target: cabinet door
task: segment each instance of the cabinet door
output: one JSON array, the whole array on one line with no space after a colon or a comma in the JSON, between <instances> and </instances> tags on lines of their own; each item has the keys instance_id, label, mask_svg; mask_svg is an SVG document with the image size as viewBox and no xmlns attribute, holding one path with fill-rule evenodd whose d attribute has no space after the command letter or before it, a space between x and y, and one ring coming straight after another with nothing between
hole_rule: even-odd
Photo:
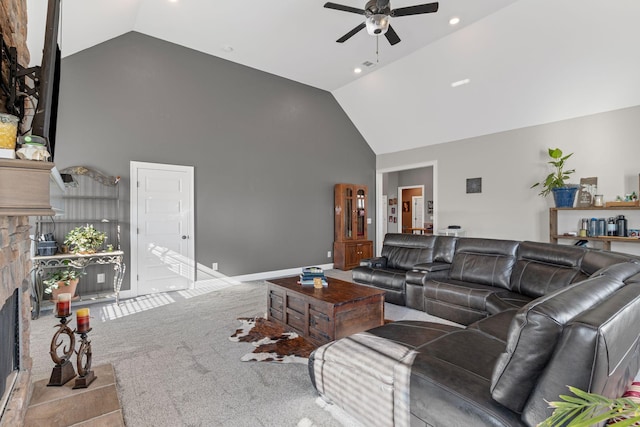
<instances>
[{"instance_id":1,"label":"cabinet door","mask_svg":"<svg viewBox=\"0 0 640 427\"><path fill-rule=\"evenodd\" d=\"M373 257L372 244L372 242L365 242L367 243L362 243L359 251L360 253L360 258L358 261L358 264L360 260L369 258Z\"/></svg>"},{"instance_id":2,"label":"cabinet door","mask_svg":"<svg viewBox=\"0 0 640 427\"><path fill-rule=\"evenodd\" d=\"M360 244L356 243L350 243L345 245L346 252L345 257L345 267L348 269L354 268L352 267L359 265L360 259Z\"/></svg>"},{"instance_id":3,"label":"cabinet door","mask_svg":"<svg viewBox=\"0 0 640 427\"><path fill-rule=\"evenodd\" d=\"M334 199L335 217L334 221L335 225L334 241L343 241L352 240L354 237L354 222L355 204L354 189L352 185L348 184L336 184L334 191Z\"/></svg>"},{"instance_id":4,"label":"cabinet door","mask_svg":"<svg viewBox=\"0 0 640 427\"><path fill-rule=\"evenodd\" d=\"M355 195L355 203L356 203L354 215L354 225L353 227L356 233L356 239L361 240L367 240L367 191L366 187L359 186L354 189Z\"/></svg>"}]
</instances>

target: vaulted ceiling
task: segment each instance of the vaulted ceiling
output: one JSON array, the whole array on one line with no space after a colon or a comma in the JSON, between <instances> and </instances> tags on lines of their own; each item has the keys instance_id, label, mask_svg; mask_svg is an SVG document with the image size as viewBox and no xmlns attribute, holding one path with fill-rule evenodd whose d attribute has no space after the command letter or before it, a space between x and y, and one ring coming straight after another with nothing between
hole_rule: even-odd
<instances>
[{"instance_id":1,"label":"vaulted ceiling","mask_svg":"<svg viewBox=\"0 0 640 427\"><path fill-rule=\"evenodd\" d=\"M438 13L392 18L391 24L403 41L392 47L383 36L378 39L363 30L344 43L335 41L364 20L361 15L323 8L324 0L281 0L274 2L239 0L62 0L61 43L63 58L130 31L136 31L331 92L377 155L576 117L640 104L640 56L636 52L640 35L640 1L630 0L441 0ZM27 0L32 65L40 63L47 0ZM422 0L392 0L392 9L426 2ZM363 9L365 0L334 0L333 2ZM449 22L455 16L461 21L453 27ZM357 66L363 70L359 75L353 71ZM453 87L452 82L469 82Z\"/></svg>"}]
</instances>

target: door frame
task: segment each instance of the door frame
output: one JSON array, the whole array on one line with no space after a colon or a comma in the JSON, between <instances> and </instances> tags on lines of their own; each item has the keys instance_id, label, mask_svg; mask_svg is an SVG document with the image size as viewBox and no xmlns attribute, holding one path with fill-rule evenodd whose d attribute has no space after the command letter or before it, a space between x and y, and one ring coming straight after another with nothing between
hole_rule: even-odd
<instances>
[{"instance_id":1,"label":"door frame","mask_svg":"<svg viewBox=\"0 0 640 427\"><path fill-rule=\"evenodd\" d=\"M138 184L138 169L157 169L165 171L169 171L186 172L190 184L191 190L189 196L189 229L187 235L191 237L188 240L188 251L193 257L193 262L194 270L189 288L195 287L196 270L195 237L194 174L194 166L188 166L134 161L130 161L130 195L129 199L130 207L130 261L131 265L130 272L132 296L138 296L138 263L137 254L138 248L137 231L139 225L137 220L138 216L137 190Z\"/></svg>"},{"instance_id":2,"label":"door frame","mask_svg":"<svg viewBox=\"0 0 640 427\"><path fill-rule=\"evenodd\" d=\"M376 254L380 257L384 238L383 227L380 219L387 220L386 212L382 212L383 206L382 200L383 196L383 175L386 173L422 168L431 166L433 169L433 203L434 207L433 216L433 231L437 230L438 214L438 172L437 161L429 161L420 163L406 165L379 169L376 170L376 218L378 219L376 222Z\"/></svg>"}]
</instances>

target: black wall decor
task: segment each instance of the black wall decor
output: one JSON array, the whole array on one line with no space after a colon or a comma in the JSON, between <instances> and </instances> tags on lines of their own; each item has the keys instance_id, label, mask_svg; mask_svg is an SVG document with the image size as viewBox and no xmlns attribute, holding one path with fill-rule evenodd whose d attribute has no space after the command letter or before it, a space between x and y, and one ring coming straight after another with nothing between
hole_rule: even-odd
<instances>
[{"instance_id":1,"label":"black wall decor","mask_svg":"<svg viewBox=\"0 0 640 427\"><path fill-rule=\"evenodd\" d=\"M467 194L474 193L481 193L482 191L482 178L470 178L466 180L466 192Z\"/></svg>"}]
</instances>

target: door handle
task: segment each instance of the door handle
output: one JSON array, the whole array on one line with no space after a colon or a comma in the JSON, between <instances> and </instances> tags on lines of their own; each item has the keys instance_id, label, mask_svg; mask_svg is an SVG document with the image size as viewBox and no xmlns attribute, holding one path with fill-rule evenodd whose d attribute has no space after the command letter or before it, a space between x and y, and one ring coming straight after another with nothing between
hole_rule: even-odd
<instances>
[{"instance_id":1,"label":"door handle","mask_svg":"<svg viewBox=\"0 0 640 427\"><path fill-rule=\"evenodd\" d=\"M186 235L183 235L181 238L184 240L188 239L190 237Z\"/></svg>"}]
</instances>

